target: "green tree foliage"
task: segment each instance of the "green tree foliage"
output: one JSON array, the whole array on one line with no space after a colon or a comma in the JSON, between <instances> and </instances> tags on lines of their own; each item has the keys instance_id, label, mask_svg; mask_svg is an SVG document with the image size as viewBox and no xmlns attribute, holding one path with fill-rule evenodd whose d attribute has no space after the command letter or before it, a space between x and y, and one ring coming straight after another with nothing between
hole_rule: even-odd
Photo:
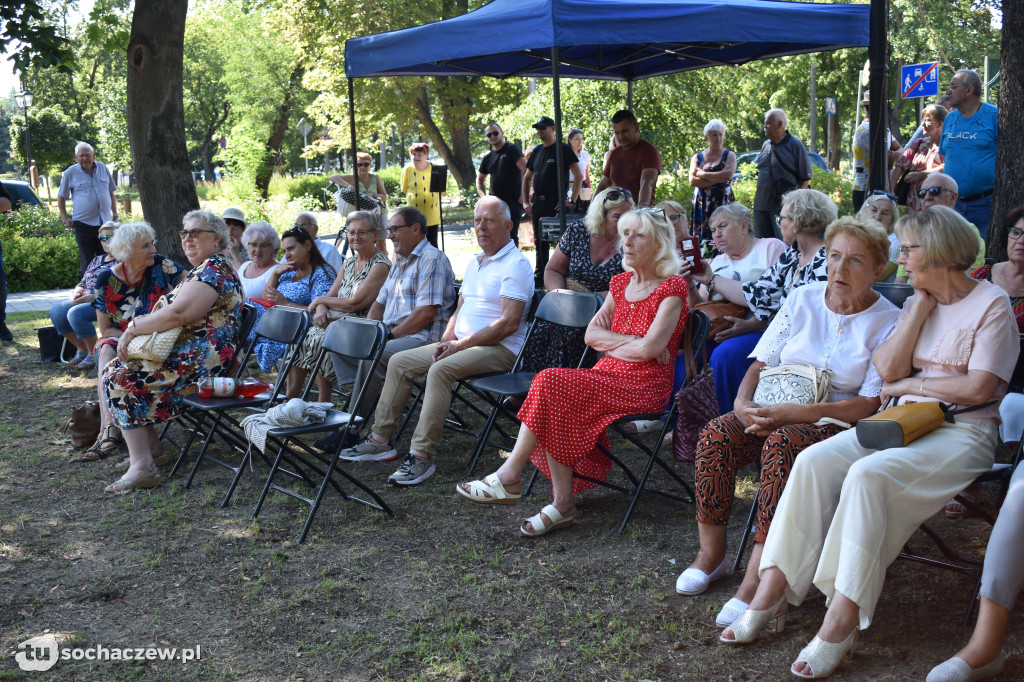
<instances>
[{"instance_id":1,"label":"green tree foliage","mask_svg":"<svg viewBox=\"0 0 1024 682\"><path fill-rule=\"evenodd\" d=\"M33 109L29 111L29 118L32 152L42 175L48 175L60 170L74 162L74 148L81 132L78 124L57 108L48 107L43 109ZM21 166L27 166L25 155L25 129L24 118L14 117L9 129L15 156Z\"/></svg>"},{"instance_id":2,"label":"green tree foliage","mask_svg":"<svg viewBox=\"0 0 1024 682\"><path fill-rule=\"evenodd\" d=\"M234 47L234 41L228 39L230 31L214 13L202 8L187 21L184 48L183 90L186 135L189 154L194 166L204 168L208 180L214 177L213 159L219 148L219 138L228 132L229 118L231 111L231 95L225 75L228 51Z\"/></svg>"},{"instance_id":3,"label":"green tree foliage","mask_svg":"<svg viewBox=\"0 0 1024 682\"><path fill-rule=\"evenodd\" d=\"M16 71L23 72L30 66L70 71L74 58L69 43L45 12L45 3L34 0L23 0L19 2L8 2L0 3L0 53L10 50Z\"/></svg>"}]
</instances>

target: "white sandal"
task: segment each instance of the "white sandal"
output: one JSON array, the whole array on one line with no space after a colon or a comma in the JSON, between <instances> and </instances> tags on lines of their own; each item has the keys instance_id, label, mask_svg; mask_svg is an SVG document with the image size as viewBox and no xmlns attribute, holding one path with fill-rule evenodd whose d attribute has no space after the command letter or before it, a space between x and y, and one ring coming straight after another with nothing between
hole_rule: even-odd
<instances>
[{"instance_id":1,"label":"white sandal","mask_svg":"<svg viewBox=\"0 0 1024 682\"><path fill-rule=\"evenodd\" d=\"M469 491L465 490L461 484L456 485L456 489L459 494L472 502L480 504L492 504L513 505L518 503L521 497L521 493L509 493L499 479L497 473L492 473L483 479L469 482Z\"/></svg>"},{"instance_id":2,"label":"white sandal","mask_svg":"<svg viewBox=\"0 0 1024 682\"><path fill-rule=\"evenodd\" d=\"M542 536L556 529L564 527L572 524L578 514L574 514L567 517L562 515L554 505L547 505L537 514L523 521L520 528L522 535L529 537L537 537ZM547 516L552 524L545 526L542 515ZM531 524L533 531L527 529L527 524Z\"/></svg>"}]
</instances>

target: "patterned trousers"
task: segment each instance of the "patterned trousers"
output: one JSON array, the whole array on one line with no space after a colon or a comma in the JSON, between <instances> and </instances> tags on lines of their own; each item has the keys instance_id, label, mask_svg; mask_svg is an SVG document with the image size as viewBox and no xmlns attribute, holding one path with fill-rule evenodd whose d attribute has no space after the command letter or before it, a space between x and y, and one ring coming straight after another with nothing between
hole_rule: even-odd
<instances>
[{"instance_id":1,"label":"patterned trousers","mask_svg":"<svg viewBox=\"0 0 1024 682\"><path fill-rule=\"evenodd\" d=\"M757 461L760 469L755 532L755 542L763 543L795 459L802 450L842 431L841 427L831 424L820 426L812 424L788 424L774 431L766 438L744 433L744 426L733 411L709 422L700 435L697 446L695 464L696 518L699 523L721 526L727 525L735 491L735 481L737 469Z\"/></svg>"}]
</instances>

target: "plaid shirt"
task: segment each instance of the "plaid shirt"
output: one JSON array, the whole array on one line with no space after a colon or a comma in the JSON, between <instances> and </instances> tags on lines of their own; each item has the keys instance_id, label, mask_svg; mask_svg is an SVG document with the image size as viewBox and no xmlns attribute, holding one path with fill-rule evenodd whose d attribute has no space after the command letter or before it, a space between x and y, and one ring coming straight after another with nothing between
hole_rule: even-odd
<instances>
[{"instance_id":1,"label":"plaid shirt","mask_svg":"<svg viewBox=\"0 0 1024 682\"><path fill-rule=\"evenodd\" d=\"M383 321L388 328L392 329L408 317L415 308L423 306L437 306L437 310L431 322L409 338L419 339L426 343L440 342L448 321L455 309L454 272L446 255L423 239L414 249L407 259L398 254L376 301L384 306Z\"/></svg>"}]
</instances>

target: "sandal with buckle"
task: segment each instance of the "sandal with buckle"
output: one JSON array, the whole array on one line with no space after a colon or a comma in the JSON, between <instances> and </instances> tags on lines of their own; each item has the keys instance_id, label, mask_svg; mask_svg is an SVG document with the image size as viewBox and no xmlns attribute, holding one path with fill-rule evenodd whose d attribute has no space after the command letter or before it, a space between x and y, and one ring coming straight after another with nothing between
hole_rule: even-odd
<instances>
[{"instance_id":1,"label":"sandal with buckle","mask_svg":"<svg viewBox=\"0 0 1024 682\"><path fill-rule=\"evenodd\" d=\"M91 462L100 460L107 456L107 453L100 449L101 439L98 438L96 442L86 450L82 454L76 461Z\"/></svg>"},{"instance_id":2,"label":"sandal with buckle","mask_svg":"<svg viewBox=\"0 0 1024 682\"><path fill-rule=\"evenodd\" d=\"M836 670L844 659L852 655L858 632L856 628L841 642L837 643L827 642L816 635L812 641L800 652L794 663L803 662L810 668L810 674L798 672L791 667L791 673L797 677L808 679L817 679L831 676Z\"/></svg>"},{"instance_id":3,"label":"sandal with buckle","mask_svg":"<svg viewBox=\"0 0 1024 682\"><path fill-rule=\"evenodd\" d=\"M116 452L120 446L124 443L123 437L113 424L108 424L101 433L101 438L95 446L105 456Z\"/></svg>"},{"instance_id":4,"label":"sandal with buckle","mask_svg":"<svg viewBox=\"0 0 1024 682\"><path fill-rule=\"evenodd\" d=\"M483 479L469 482L469 490L464 489L463 484L456 485L456 489L459 494L472 502L480 504L490 504L513 505L518 503L521 497L521 493L511 493L507 491L496 473L492 473Z\"/></svg>"},{"instance_id":5,"label":"sandal with buckle","mask_svg":"<svg viewBox=\"0 0 1024 682\"><path fill-rule=\"evenodd\" d=\"M540 537L554 530L571 525L579 514L575 514L568 516L563 516L554 505L547 505L537 514L529 518L524 520L520 527L521 534L527 537ZM550 525L545 525L543 519L542 515L546 516L551 521ZM531 525L533 530L527 529L527 524Z\"/></svg>"},{"instance_id":6,"label":"sandal with buckle","mask_svg":"<svg viewBox=\"0 0 1024 682\"><path fill-rule=\"evenodd\" d=\"M734 638L730 639L725 638L724 633L719 637L720 641L726 644L745 644L753 642L759 637L762 631L780 633L784 630L787 611L779 611L786 602L784 594L772 607L762 610L755 610L748 608L725 630L732 630Z\"/></svg>"}]
</instances>

